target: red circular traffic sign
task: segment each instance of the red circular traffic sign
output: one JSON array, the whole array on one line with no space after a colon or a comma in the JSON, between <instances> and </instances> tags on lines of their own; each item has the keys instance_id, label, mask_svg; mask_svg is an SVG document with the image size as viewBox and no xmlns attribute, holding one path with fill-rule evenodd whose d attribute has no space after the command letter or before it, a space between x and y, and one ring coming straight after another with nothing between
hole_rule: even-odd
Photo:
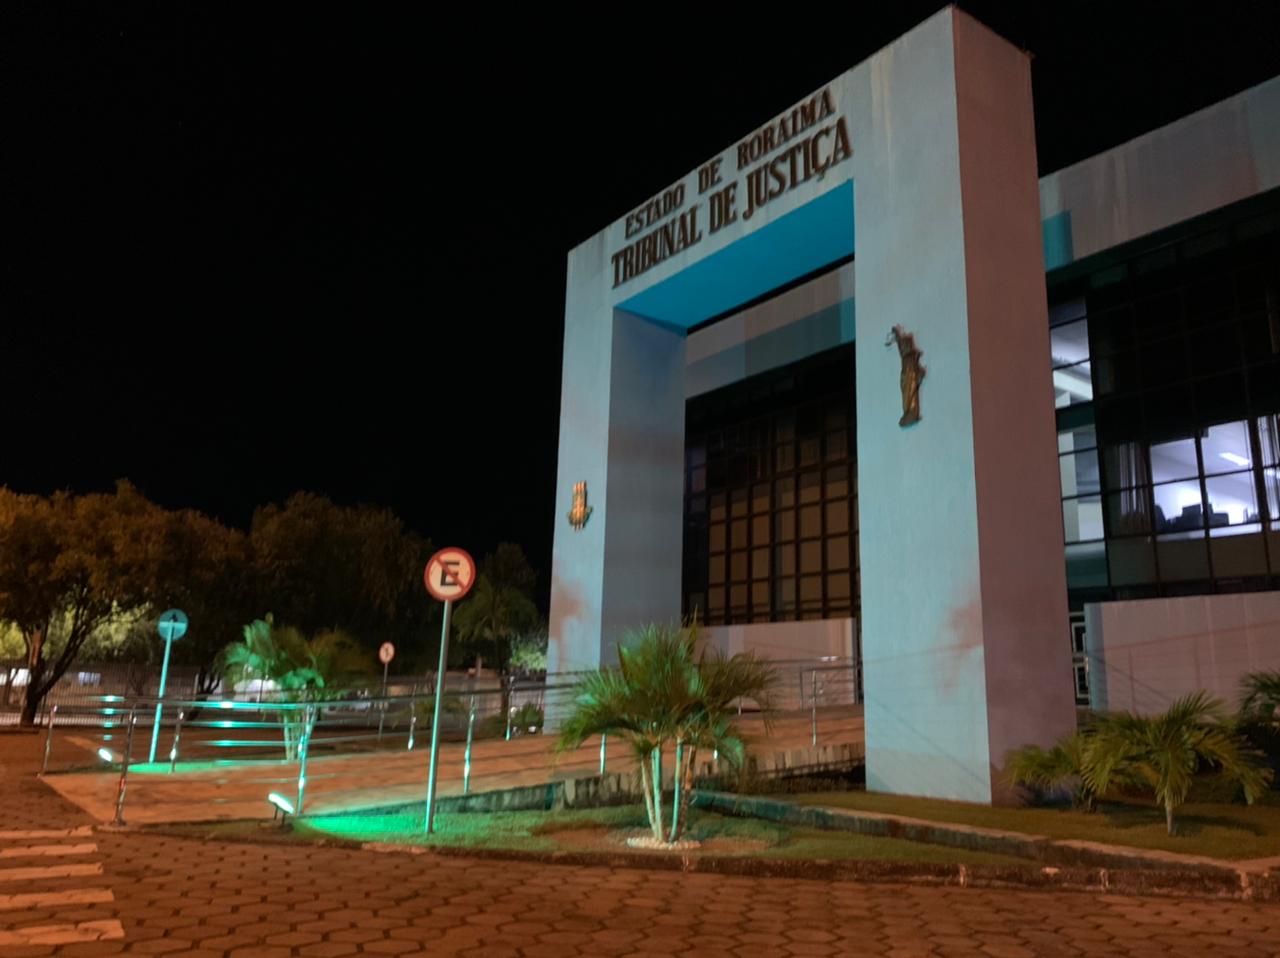
<instances>
[{"instance_id":1,"label":"red circular traffic sign","mask_svg":"<svg viewBox=\"0 0 1280 958\"><path fill-rule=\"evenodd\" d=\"M439 601L457 601L464 597L470 590L475 581L476 569L474 560L465 550L458 548L445 548L433 555L427 564L424 574L424 582L429 593Z\"/></svg>"}]
</instances>

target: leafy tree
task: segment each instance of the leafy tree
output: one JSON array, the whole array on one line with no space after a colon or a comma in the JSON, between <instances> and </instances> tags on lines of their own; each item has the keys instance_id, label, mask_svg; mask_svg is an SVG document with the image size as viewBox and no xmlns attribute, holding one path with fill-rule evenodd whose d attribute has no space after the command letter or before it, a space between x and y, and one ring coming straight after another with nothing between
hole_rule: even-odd
<instances>
[{"instance_id":1,"label":"leafy tree","mask_svg":"<svg viewBox=\"0 0 1280 958\"><path fill-rule=\"evenodd\" d=\"M547 667L547 656L549 637L547 630L543 628L516 635L511 641L509 662L510 668L527 672L544 672Z\"/></svg>"},{"instance_id":2,"label":"leafy tree","mask_svg":"<svg viewBox=\"0 0 1280 958\"><path fill-rule=\"evenodd\" d=\"M0 619L14 624L22 635L29 678L20 720L23 725L32 725L42 699L73 663L88 640L120 615L144 607L155 600L155 569L158 559L157 532L164 522L164 513L123 481L112 494L70 495L62 492L48 498L0 490Z\"/></svg>"},{"instance_id":3,"label":"leafy tree","mask_svg":"<svg viewBox=\"0 0 1280 958\"><path fill-rule=\"evenodd\" d=\"M686 824L688 801L698 749L715 749L734 765L741 764L746 748L734 725L735 703L740 698L754 699L768 715L777 676L772 667L749 653L727 658L716 650L697 652L697 628L681 629L654 625L636 631L618 649L619 667L595 671L582 678L573 694L572 705L561 726L559 749L571 750L597 735L615 735L628 742L638 762L653 840L663 842L665 826L662 787L664 752L674 746L675 757L673 811L667 842L679 841Z\"/></svg>"},{"instance_id":4,"label":"leafy tree","mask_svg":"<svg viewBox=\"0 0 1280 958\"><path fill-rule=\"evenodd\" d=\"M257 510L250 525L249 544L259 597L281 621L291 622L308 634L325 629L342 629L371 650L388 638L421 642L437 612L422 588L422 567L431 551L430 543L408 530L391 511L366 506L342 507L319 495L297 492L281 506L270 505Z\"/></svg>"},{"instance_id":5,"label":"leafy tree","mask_svg":"<svg viewBox=\"0 0 1280 958\"><path fill-rule=\"evenodd\" d=\"M1266 789L1273 772L1257 764L1257 757L1235 728L1227 722L1221 703L1200 692L1178 699L1161 715L1145 716L1124 712L1099 718L1089 747L1084 770L1084 783L1098 795L1102 795L1121 777L1142 783L1165 809L1168 834L1176 835L1175 810L1185 801L1197 772L1211 769L1241 785L1247 802L1251 803Z\"/></svg>"},{"instance_id":6,"label":"leafy tree","mask_svg":"<svg viewBox=\"0 0 1280 958\"><path fill-rule=\"evenodd\" d=\"M537 575L521 547L515 543L502 542L482 560L480 572L497 586L511 588L523 594L532 601L536 600Z\"/></svg>"},{"instance_id":7,"label":"leafy tree","mask_svg":"<svg viewBox=\"0 0 1280 958\"><path fill-rule=\"evenodd\" d=\"M296 628L275 626L268 618L254 621L243 628L243 640L226 646L222 656L222 668L225 680L233 687L255 680L274 683L279 701L294 703L318 701L339 690L373 677L375 672L371 655L344 633L332 630L321 633L309 640ZM300 741L310 730L300 713L280 712L284 729L284 744L287 761L295 759Z\"/></svg>"},{"instance_id":8,"label":"leafy tree","mask_svg":"<svg viewBox=\"0 0 1280 958\"><path fill-rule=\"evenodd\" d=\"M538 612L532 601L514 586L496 584L481 572L474 589L460 602L453 618L459 640L456 647L459 656L475 656L475 667L478 675L485 655L491 656L500 667L505 665L509 657L510 643L515 636L534 627L538 622Z\"/></svg>"}]
</instances>

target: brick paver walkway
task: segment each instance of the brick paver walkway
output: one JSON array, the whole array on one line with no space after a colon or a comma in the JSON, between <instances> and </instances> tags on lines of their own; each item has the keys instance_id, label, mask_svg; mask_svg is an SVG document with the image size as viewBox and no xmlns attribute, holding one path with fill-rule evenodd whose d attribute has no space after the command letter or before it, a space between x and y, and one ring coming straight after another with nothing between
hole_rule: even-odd
<instances>
[{"instance_id":1,"label":"brick paver walkway","mask_svg":"<svg viewBox=\"0 0 1280 958\"><path fill-rule=\"evenodd\" d=\"M213 843L128 834L95 833L105 869L97 884L112 891L112 901L100 905L0 910L0 930L114 918L122 922L123 938L74 944L0 947L0 958L34 955L168 954L187 958L372 955L467 955L488 958L570 958L574 956L695 956L699 958L847 955L924 956L1151 956L1155 958L1280 955L1280 906L1226 902L761 879L371 853L318 847ZM0 735L0 795L10 828L86 824L87 818L30 778L33 762L5 757L31 750L30 742Z\"/></svg>"}]
</instances>

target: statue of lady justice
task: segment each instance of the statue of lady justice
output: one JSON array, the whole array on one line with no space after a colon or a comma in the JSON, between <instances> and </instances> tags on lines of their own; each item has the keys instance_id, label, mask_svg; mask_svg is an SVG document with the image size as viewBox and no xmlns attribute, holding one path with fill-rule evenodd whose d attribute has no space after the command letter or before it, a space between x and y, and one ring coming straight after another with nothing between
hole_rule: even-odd
<instances>
[{"instance_id":1,"label":"statue of lady justice","mask_svg":"<svg viewBox=\"0 0 1280 958\"><path fill-rule=\"evenodd\" d=\"M928 372L920 362L923 352L916 346L914 334L905 332L901 325L894 325L885 343L886 347L897 343L901 361L900 384L903 412L898 425L905 427L920 421L919 396L920 384Z\"/></svg>"}]
</instances>

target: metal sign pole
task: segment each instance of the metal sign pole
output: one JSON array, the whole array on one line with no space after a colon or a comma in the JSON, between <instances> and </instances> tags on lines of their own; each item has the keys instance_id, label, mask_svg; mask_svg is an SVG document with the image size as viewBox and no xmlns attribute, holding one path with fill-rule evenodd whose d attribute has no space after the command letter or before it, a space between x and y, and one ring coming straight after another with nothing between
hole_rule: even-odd
<instances>
[{"instance_id":1,"label":"metal sign pole","mask_svg":"<svg viewBox=\"0 0 1280 958\"><path fill-rule=\"evenodd\" d=\"M428 784L426 800L425 830L428 835L434 832L434 801L435 797L440 726L446 669L448 640L452 601L446 598L444 604L439 663L436 680L436 692L433 711Z\"/></svg>"},{"instance_id":2,"label":"metal sign pole","mask_svg":"<svg viewBox=\"0 0 1280 958\"><path fill-rule=\"evenodd\" d=\"M470 788L471 762L473 737L476 714L476 703L474 694L470 700L470 704L466 747L464 759L463 794L469 794Z\"/></svg>"},{"instance_id":3,"label":"metal sign pole","mask_svg":"<svg viewBox=\"0 0 1280 958\"><path fill-rule=\"evenodd\" d=\"M382 741L386 709L387 707L387 692L389 661L384 661L384 672L382 686L382 702L380 703L378 732L377 737L378 742Z\"/></svg>"},{"instance_id":4,"label":"metal sign pole","mask_svg":"<svg viewBox=\"0 0 1280 958\"><path fill-rule=\"evenodd\" d=\"M166 639L158 696L160 700L156 705L153 726L148 758L148 763L154 763L156 754L161 723L163 700L167 684L167 673L169 668L170 656L173 642Z\"/></svg>"}]
</instances>

